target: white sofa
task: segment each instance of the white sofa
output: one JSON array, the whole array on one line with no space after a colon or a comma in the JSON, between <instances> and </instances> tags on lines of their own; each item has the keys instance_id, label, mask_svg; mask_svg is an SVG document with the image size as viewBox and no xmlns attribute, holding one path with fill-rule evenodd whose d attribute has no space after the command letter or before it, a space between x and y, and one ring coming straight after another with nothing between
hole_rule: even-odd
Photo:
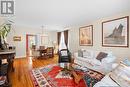
<instances>
[{"instance_id":1,"label":"white sofa","mask_svg":"<svg viewBox=\"0 0 130 87\"><path fill-rule=\"evenodd\" d=\"M116 69L114 69L109 73L106 75L105 76L102 80L101 78L101 81L100 81L93 86L96 87L130 87L130 61L125 59L125 60L120 62L117 67L114 68Z\"/></svg>"},{"instance_id":2,"label":"white sofa","mask_svg":"<svg viewBox=\"0 0 130 87\"><path fill-rule=\"evenodd\" d=\"M93 87L120 87L118 84L109 77L109 74L107 74L100 82L96 83Z\"/></svg>"},{"instance_id":3,"label":"white sofa","mask_svg":"<svg viewBox=\"0 0 130 87\"><path fill-rule=\"evenodd\" d=\"M78 54L78 52L74 53L74 63L75 63L84 67L88 67L89 68L100 72L105 74L111 71L112 69L112 65L116 58L117 57L113 56L112 52L106 52L108 51L104 52L108 54L108 55L100 61L96 59L97 55L101 52L103 51L98 51L88 50L84 50L88 53L83 53L83 57L79 57Z\"/></svg>"}]
</instances>

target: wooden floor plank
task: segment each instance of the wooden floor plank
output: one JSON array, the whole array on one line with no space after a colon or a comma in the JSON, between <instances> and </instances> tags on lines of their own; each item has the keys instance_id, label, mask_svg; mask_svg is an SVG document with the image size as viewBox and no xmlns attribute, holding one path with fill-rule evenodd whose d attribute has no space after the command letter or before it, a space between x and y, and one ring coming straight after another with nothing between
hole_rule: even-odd
<instances>
[{"instance_id":1,"label":"wooden floor plank","mask_svg":"<svg viewBox=\"0 0 130 87\"><path fill-rule=\"evenodd\" d=\"M15 59L14 64L15 71L14 72L10 72L9 77L10 75L10 79L12 86L13 87L33 87L33 84L31 80L29 71L34 68L42 67L47 65L49 64L53 64L58 63L58 56L56 55L55 54L54 58L44 59L35 59L37 58L32 59L31 57L22 58L18 59Z\"/></svg>"}]
</instances>

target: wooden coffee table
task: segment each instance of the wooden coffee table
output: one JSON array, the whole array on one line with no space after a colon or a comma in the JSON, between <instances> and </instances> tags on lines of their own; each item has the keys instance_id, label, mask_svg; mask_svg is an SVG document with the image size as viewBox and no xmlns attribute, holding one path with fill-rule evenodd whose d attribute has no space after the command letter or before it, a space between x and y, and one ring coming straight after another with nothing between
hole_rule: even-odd
<instances>
[{"instance_id":1,"label":"wooden coffee table","mask_svg":"<svg viewBox=\"0 0 130 87\"><path fill-rule=\"evenodd\" d=\"M92 70L90 70L86 72L86 75L92 78L97 80L101 80L105 75L99 72Z\"/></svg>"}]
</instances>

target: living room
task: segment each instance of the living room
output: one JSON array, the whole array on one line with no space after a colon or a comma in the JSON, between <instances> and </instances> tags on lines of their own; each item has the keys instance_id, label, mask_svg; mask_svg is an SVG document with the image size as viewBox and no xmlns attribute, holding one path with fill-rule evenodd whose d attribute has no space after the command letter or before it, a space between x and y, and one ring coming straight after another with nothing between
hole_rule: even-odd
<instances>
[{"instance_id":1,"label":"living room","mask_svg":"<svg viewBox=\"0 0 130 87\"><path fill-rule=\"evenodd\" d=\"M35 1L27 0L15 1L1 0L0 29L0 87L130 87L130 55L129 53L130 49L129 45L130 41L129 21L130 11L130 0L108 0L110 1L102 0L98 1L90 0L76 0L78 1L70 0L58 0L54 1L46 0ZM14 7L10 8L7 6L6 11L4 8L4 4Z\"/></svg>"}]
</instances>

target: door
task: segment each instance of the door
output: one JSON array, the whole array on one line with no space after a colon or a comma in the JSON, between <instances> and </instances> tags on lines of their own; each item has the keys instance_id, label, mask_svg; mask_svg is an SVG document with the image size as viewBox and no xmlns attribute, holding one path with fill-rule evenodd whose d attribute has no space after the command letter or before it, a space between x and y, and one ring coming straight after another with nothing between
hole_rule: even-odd
<instances>
[{"instance_id":1,"label":"door","mask_svg":"<svg viewBox=\"0 0 130 87\"><path fill-rule=\"evenodd\" d=\"M37 35L27 34L26 37L26 55L29 56L33 56L32 53L33 46L37 46Z\"/></svg>"}]
</instances>

